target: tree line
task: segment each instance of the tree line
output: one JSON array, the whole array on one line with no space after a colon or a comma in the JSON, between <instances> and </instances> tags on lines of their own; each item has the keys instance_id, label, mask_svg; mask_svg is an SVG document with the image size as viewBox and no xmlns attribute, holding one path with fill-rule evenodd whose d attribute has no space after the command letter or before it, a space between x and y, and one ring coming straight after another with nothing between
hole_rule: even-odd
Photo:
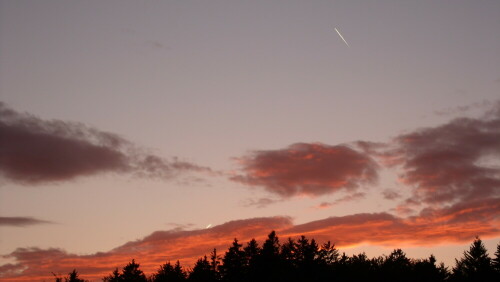
<instances>
[{"instance_id":1,"label":"tree line","mask_svg":"<svg viewBox=\"0 0 500 282\"><path fill-rule=\"evenodd\" d=\"M464 251L462 259L455 259L455 265L450 269L445 267L443 263L437 264L436 258L432 255L425 259L409 259L401 249L396 249L387 255L372 258L368 258L365 253L356 254L351 256L342 253L330 242L320 245L314 240L302 236L296 240L289 238L281 244L276 233L272 230L261 247L254 238L244 246L235 238L228 250L221 257L214 248L209 257L205 256L198 259L191 269L184 269L178 260L175 264L167 262L159 267L157 271L148 277L140 269L140 265L134 259L120 270L116 268L111 274L101 279L105 282L158 282L162 281L175 282L231 282L278 281L289 282L302 281L357 282L361 281L386 282L411 282L415 281L440 282L487 282L500 281L500 242L492 259L478 236L470 246L469 250ZM74 269L67 277L60 277L54 274L56 282L85 282Z\"/></svg>"}]
</instances>

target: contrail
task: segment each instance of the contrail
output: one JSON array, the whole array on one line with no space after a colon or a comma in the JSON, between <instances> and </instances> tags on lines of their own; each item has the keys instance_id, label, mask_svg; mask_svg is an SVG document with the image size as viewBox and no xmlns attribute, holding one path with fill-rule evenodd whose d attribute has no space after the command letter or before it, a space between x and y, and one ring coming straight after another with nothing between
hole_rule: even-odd
<instances>
[{"instance_id":1,"label":"contrail","mask_svg":"<svg viewBox=\"0 0 500 282\"><path fill-rule=\"evenodd\" d=\"M337 29L338 28L334 28L335 30L343 41L344 41L347 46L350 47L349 45L342 35Z\"/></svg>"}]
</instances>

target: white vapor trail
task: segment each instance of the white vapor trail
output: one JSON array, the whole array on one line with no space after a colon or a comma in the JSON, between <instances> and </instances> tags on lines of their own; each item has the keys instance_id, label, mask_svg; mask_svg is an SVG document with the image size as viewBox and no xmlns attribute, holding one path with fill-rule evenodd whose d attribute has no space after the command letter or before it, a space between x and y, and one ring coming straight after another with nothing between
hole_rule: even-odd
<instances>
[{"instance_id":1,"label":"white vapor trail","mask_svg":"<svg viewBox=\"0 0 500 282\"><path fill-rule=\"evenodd\" d=\"M350 46L349 45L342 35L337 29L338 28L334 28L336 32L337 32L340 37L349 48Z\"/></svg>"}]
</instances>

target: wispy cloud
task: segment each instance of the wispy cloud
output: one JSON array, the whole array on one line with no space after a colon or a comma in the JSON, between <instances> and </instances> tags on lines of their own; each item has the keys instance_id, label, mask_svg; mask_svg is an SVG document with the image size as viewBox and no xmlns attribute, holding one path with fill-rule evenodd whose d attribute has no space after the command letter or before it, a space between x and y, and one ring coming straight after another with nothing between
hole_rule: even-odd
<instances>
[{"instance_id":1,"label":"wispy cloud","mask_svg":"<svg viewBox=\"0 0 500 282\"><path fill-rule=\"evenodd\" d=\"M500 169L498 161L500 157L500 106L488 112L488 117L478 118L457 118L441 126L425 128L395 137L395 148L384 156L391 160L391 165L399 165L404 169L399 181L413 188L414 193L412 197L413 201L419 201L426 204L436 204L451 203L481 199L487 199L500 196Z\"/></svg>"},{"instance_id":2,"label":"wispy cloud","mask_svg":"<svg viewBox=\"0 0 500 282\"><path fill-rule=\"evenodd\" d=\"M116 134L99 130L80 123L57 120L44 120L28 114L16 112L0 102L0 175L11 181L26 184L36 184L48 182L71 180L78 177L112 172L117 173L128 173L143 177L157 177L166 179L171 178L180 172L190 171L203 172L211 172L209 168L199 166L194 164L173 159L168 160L149 153Z\"/></svg>"},{"instance_id":3,"label":"wispy cloud","mask_svg":"<svg viewBox=\"0 0 500 282\"><path fill-rule=\"evenodd\" d=\"M251 207L264 208L272 204L283 201L281 199L263 198L259 198L257 199L248 199L242 202L242 205L245 207Z\"/></svg>"},{"instance_id":4,"label":"wispy cloud","mask_svg":"<svg viewBox=\"0 0 500 282\"><path fill-rule=\"evenodd\" d=\"M361 192L357 192L355 193L346 195L340 198L330 202L323 202L319 204L319 205L315 207L321 209L326 209L339 204L348 202L355 201L363 199L366 195L366 193Z\"/></svg>"},{"instance_id":5,"label":"wispy cloud","mask_svg":"<svg viewBox=\"0 0 500 282\"><path fill-rule=\"evenodd\" d=\"M33 225L44 224L49 224L54 222L43 220L38 219L31 217L0 217L0 226L9 226L24 227Z\"/></svg>"},{"instance_id":6,"label":"wispy cloud","mask_svg":"<svg viewBox=\"0 0 500 282\"><path fill-rule=\"evenodd\" d=\"M281 150L256 151L247 156L240 158L243 174L232 177L232 180L254 186L262 186L268 191L283 197L289 197L298 195L317 196L332 193L343 190L348 192L353 191L362 185L376 183L378 177L377 170L378 166L369 156L343 145L333 146L317 143L298 143Z\"/></svg>"}]
</instances>

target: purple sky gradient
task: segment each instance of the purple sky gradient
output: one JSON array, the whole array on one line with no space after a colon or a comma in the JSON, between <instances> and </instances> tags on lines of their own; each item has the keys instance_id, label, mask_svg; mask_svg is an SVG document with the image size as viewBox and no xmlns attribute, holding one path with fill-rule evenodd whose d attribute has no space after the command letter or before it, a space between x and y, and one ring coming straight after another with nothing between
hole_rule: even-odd
<instances>
[{"instance_id":1,"label":"purple sky gradient","mask_svg":"<svg viewBox=\"0 0 500 282\"><path fill-rule=\"evenodd\" d=\"M498 199L499 168L497 144L484 139L466 138L478 128L489 131L484 135L494 140L498 134L500 79L500 2L492 0L396 1L87 1L49 1L0 1L0 102L17 115L36 119L45 130L23 127L27 136L42 136L66 144L69 151L76 145L97 146L102 144L53 131L48 124L62 122L72 128L81 126L94 134L109 133L127 143L126 147L101 147L126 159L125 169L115 163L103 171L96 168L80 174L81 157L70 159L75 168L70 177L55 178L50 175L35 184L22 174L14 180L9 174L15 167L2 162L22 143L0 154L0 217L30 219L58 224L0 225L0 255L8 254L21 247L60 248L76 255L107 251L160 230L172 229L172 224L194 230L247 218L281 216L290 217L296 226L331 217L344 217L365 213L390 213L397 217L416 216L422 209L431 208L437 211L465 204L464 195L448 195L457 192L476 193L478 199ZM329 147L346 146L378 162L377 182L357 180L355 192L365 197L352 197L352 191L334 186L335 193L294 193L284 198L272 188L276 179L283 183L303 165L313 175L316 167L309 162L299 162L284 174L260 175L262 162L246 165L241 160L285 151L297 143ZM449 147L432 141L441 140L457 152L474 152L473 157L460 159L467 169L479 167L481 181L487 181L489 191L455 186L455 180L440 181L438 195L446 195L446 201L430 202L434 189L424 177L430 166L421 157L426 153L448 164L447 159L438 156ZM469 243L440 242L435 246L407 246L409 256L424 257L431 253L450 266ZM371 256L390 252L386 245L370 244L357 246L349 251L366 251ZM402 214L402 202L418 194L424 200L409 214ZM30 122L28 118L4 126L5 117L0 115L4 137ZM383 146L366 152L355 141L380 142ZM427 139L417 146L400 140L420 133ZM491 254L500 239L498 234L485 240ZM145 172L147 164L156 173L168 173L168 177L153 177ZM351 47L346 46L335 31L338 27ZM299 177L292 182L295 188L307 184ZM386 166L391 157L398 158L399 166ZM342 159L328 154L333 168ZM469 117L473 122L465 125L458 117ZM330 180L327 171L318 171L320 177ZM0 265L15 260L0 257ZM238 176L255 181L233 181ZM495 109L497 113L484 118L485 113ZM479 179L471 177L466 180L475 185ZM45 158L60 154L57 148Z\"/></svg>"}]
</instances>

